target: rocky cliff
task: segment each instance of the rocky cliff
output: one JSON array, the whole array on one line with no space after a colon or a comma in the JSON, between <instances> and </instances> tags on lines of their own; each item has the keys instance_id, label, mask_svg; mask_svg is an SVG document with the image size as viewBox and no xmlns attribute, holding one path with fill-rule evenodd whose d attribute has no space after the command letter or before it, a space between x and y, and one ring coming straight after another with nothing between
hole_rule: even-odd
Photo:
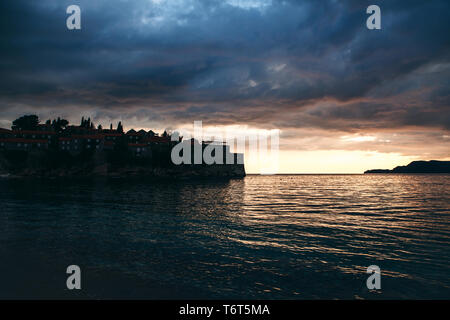
<instances>
[{"instance_id":1,"label":"rocky cliff","mask_svg":"<svg viewBox=\"0 0 450 320\"><path fill-rule=\"evenodd\" d=\"M365 171L366 174L383 173L450 173L450 161L442 161L433 160L429 161L414 161L406 166L398 166L391 170L387 169L377 169L369 170Z\"/></svg>"}]
</instances>

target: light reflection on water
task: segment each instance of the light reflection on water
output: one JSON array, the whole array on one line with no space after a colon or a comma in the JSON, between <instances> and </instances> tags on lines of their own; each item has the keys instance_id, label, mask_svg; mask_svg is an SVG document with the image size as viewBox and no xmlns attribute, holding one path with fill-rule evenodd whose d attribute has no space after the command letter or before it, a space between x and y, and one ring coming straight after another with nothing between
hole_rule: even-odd
<instances>
[{"instance_id":1,"label":"light reflection on water","mask_svg":"<svg viewBox=\"0 0 450 320\"><path fill-rule=\"evenodd\" d=\"M319 298L450 298L449 264L450 260L450 191L447 175L303 175L299 176L249 176L242 180L157 182L131 181L89 181L69 182L62 180L0 180L1 211L0 216L0 283L7 284L0 288L0 298L16 297L25 298L79 297L98 298L253 298L257 299L284 298L302 299ZM84 291L75 294L65 290L65 268L71 264L79 264L83 271ZM372 294L366 288L366 268L371 264L379 265L382 273L382 291Z\"/></svg>"}]
</instances>

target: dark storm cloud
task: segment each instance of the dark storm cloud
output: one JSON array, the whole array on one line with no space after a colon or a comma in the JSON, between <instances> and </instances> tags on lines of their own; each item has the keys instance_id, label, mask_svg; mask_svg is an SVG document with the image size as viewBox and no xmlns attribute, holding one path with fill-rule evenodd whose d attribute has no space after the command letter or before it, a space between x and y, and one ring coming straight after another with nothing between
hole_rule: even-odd
<instances>
[{"instance_id":1,"label":"dark storm cloud","mask_svg":"<svg viewBox=\"0 0 450 320\"><path fill-rule=\"evenodd\" d=\"M34 110L38 113L59 112L70 116L82 110L94 111L98 119L138 115L172 123L200 120L218 124L246 123L257 126L314 127L347 131L412 126L450 128L449 111L450 43L448 35L450 4L447 0L419 1L377 1L382 9L382 31L368 31L365 26L367 1L311 1L242 0L216 1L207 0L65 1L34 1L17 0L0 2L1 69L0 98L3 119L11 119L25 110ZM82 31L70 31L65 28L66 7L76 3L82 8Z\"/></svg>"}]
</instances>

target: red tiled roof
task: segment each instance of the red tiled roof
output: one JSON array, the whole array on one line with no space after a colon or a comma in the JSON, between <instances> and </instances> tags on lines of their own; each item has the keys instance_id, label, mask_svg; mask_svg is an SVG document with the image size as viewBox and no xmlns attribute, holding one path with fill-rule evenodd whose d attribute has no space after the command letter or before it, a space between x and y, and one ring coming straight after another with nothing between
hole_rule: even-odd
<instances>
[{"instance_id":1,"label":"red tiled roof","mask_svg":"<svg viewBox=\"0 0 450 320\"><path fill-rule=\"evenodd\" d=\"M29 130L13 130L12 132L15 134L19 134L17 133L24 134L34 134L55 135L56 133L52 131L47 131Z\"/></svg>"},{"instance_id":2,"label":"red tiled roof","mask_svg":"<svg viewBox=\"0 0 450 320\"><path fill-rule=\"evenodd\" d=\"M101 131L105 133L121 133L115 129L102 129Z\"/></svg>"},{"instance_id":3,"label":"red tiled roof","mask_svg":"<svg viewBox=\"0 0 450 320\"><path fill-rule=\"evenodd\" d=\"M85 131L98 131L98 129L92 128L88 128L75 125L70 125L65 128L70 129L79 129Z\"/></svg>"},{"instance_id":4,"label":"red tiled roof","mask_svg":"<svg viewBox=\"0 0 450 320\"><path fill-rule=\"evenodd\" d=\"M117 136L115 137L119 136L123 136L122 135L121 133L103 133L104 136Z\"/></svg>"},{"instance_id":5,"label":"red tiled roof","mask_svg":"<svg viewBox=\"0 0 450 320\"><path fill-rule=\"evenodd\" d=\"M96 134L98 135L74 135L70 136L73 138L84 139L104 139L104 135Z\"/></svg>"},{"instance_id":6,"label":"red tiled roof","mask_svg":"<svg viewBox=\"0 0 450 320\"><path fill-rule=\"evenodd\" d=\"M14 138L3 138L5 139L0 139L0 142L7 142L24 143L40 143L47 144L48 142L47 140L37 139L32 139Z\"/></svg>"}]
</instances>

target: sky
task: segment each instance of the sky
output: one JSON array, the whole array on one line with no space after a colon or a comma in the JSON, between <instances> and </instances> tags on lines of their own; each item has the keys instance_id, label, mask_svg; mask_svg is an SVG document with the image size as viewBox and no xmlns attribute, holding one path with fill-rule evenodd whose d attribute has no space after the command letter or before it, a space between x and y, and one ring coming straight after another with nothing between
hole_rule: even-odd
<instances>
[{"instance_id":1,"label":"sky","mask_svg":"<svg viewBox=\"0 0 450 320\"><path fill-rule=\"evenodd\" d=\"M126 129L180 130L192 128L194 121L202 121L204 128L232 130L240 134L273 130L279 132L279 173L359 173L371 168L391 168L420 159L450 160L450 2L446 0L411 1L383 0L160 0L108 1L44 0L38 1L6 0L0 2L0 127L10 127L12 120L24 114L36 114L43 120L60 116L76 124L82 116L90 116L93 121L104 126L122 121ZM381 30L368 30L366 8L373 3L381 8ZM81 30L68 30L66 7L75 4L81 8ZM246 160L247 173L257 173L260 164Z\"/></svg>"}]
</instances>

